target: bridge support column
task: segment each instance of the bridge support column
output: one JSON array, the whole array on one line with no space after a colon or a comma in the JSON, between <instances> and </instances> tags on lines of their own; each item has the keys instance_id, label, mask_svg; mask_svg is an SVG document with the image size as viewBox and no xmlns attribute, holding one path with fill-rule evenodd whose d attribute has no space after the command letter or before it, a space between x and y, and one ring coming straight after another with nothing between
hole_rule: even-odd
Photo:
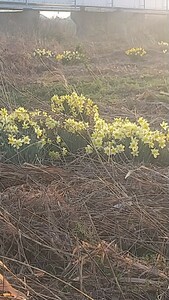
<instances>
[{"instance_id":1,"label":"bridge support column","mask_svg":"<svg viewBox=\"0 0 169 300\"><path fill-rule=\"evenodd\" d=\"M72 12L71 14L71 18L74 22L76 24L77 36L80 38L84 38L89 36L91 37L100 38L102 35L105 36L108 30L109 24L110 13L91 12L83 11L83 10L79 12Z\"/></svg>"},{"instance_id":2,"label":"bridge support column","mask_svg":"<svg viewBox=\"0 0 169 300\"><path fill-rule=\"evenodd\" d=\"M112 12L93 12L81 11L79 12L72 12L71 17L76 25L77 31L77 36L80 38L86 38L90 37L96 40L104 40L107 38L118 36L118 37L126 39L128 35L137 37L136 31L139 32L141 27L143 31L144 19L144 14L140 14L116 11Z\"/></svg>"},{"instance_id":3,"label":"bridge support column","mask_svg":"<svg viewBox=\"0 0 169 300\"><path fill-rule=\"evenodd\" d=\"M39 11L28 10L30 11L24 10L26 11L18 12L0 13L0 31L4 31L2 32L7 33L14 35L17 35L30 34L31 36L35 34L36 35L38 31L39 25Z\"/></svg>"}]
</instances>

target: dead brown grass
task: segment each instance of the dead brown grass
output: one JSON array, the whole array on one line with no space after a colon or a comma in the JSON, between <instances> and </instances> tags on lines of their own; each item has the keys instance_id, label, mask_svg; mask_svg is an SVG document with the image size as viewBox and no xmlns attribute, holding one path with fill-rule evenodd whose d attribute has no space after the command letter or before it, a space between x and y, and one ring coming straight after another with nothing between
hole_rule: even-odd
<instances>
[{"instance_id":1,"label":"dead brown grass","mask_svg":"<svg viewBox=\"0 0 169 300\"><path fill-rule=\"evenodd\" d=\"M169 181L168 168L162 168L155 166L136 165L124 163L120 165L112 162L108 164L80 157L71 163L61 167L53 166L36 166L28 165L18 166L0 163L0 258L9 270L1 266L0 270L14 287L27 294L28 299L95 300L130 300L157 299L164 300L169 298L168 290L169 272L168 260L169 256L168 246L169 228L169 206L168 197ZM30 43L19 39L14 40L1 37L0 46L0 86L4 89L6 84L11 84L15 87L20 84L38 82L47 84L56 80L66 82L65 78L91 76L89 80L95 76L108 74L112 76L124 74L134 76L147 69L147 61L139 66L133 64L125 57L122 63L121 58L126 46L123 42L119 45L120 51L113 52L115 43L111 41L107 44L99 43L83 44L93 59L89 70L83 70L81 66L65 68L64 72L48 60L39 62L32 58L31 54L35 47L39 45L36 41ZM140 94L133 101L138 101L138 110L150 115L166 116L168 112L168 106L163 103L159 104L155 102L157 95L150 90ZM159 69L168 74L168 65L161 62L157 53L148 66L148 70L158 75ZM105 110L105 114L128 116L131 111L129 105L124 111L118 103ZM61 49L61 44L48 44L44 40L42 44L52 50Z\"/></svg>"},{"instance_id":2,"label":"dead brown grass","mask_svg":"<svg viewBox=\"0 0 169 300\"><path fill-rule=\"evenodd\" d=\"M49 59L44 57L40 58L35 58L33 55L35 49L39 48L43 49L43 48L51 50L55 53L59 53L63 51L63 48L56 40L54 45L53 41L47 43L39 41L35 38L28 40L22 37L14 36L14 37L2 35L0 38L0 86L10 85L17 86L22 86L25 84L43 82L45 82L46 77L50 78L51 77L62 81L62 71L54 59ZM44 75L47 73L49 75Z\"/></svg>"},{"instance_id":3,"label":"dead brown grass","mask_svg":"<svg viewBox=\"0 0 169 300\"><path fill-rule=\"evenodd\" d=\"M80 159L80 161L76 160L64 169L56 167L42 167L27 165L20 167L1 164L0 180L1 184L1 199L0 217L1 235L0 239L1 247L1 259L20 280L20 289L25 293L30 291L30 299L151 299L164 294L163 300L168 298L168 238L169 234L168 199L168 169L140 165L140 166L97 163Z\"/></svg>"}]
</instances>

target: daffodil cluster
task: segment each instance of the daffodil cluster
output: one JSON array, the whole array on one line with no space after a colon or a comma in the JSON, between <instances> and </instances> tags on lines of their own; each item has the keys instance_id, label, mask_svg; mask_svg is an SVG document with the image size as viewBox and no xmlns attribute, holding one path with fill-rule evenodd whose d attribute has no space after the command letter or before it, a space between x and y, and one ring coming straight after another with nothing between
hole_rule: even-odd
<instances>
[{"instance_id":1,"label":"daffodil cluster","mask_svg":"<svg viewBox=\"0 0 169 300\"><path fill-rule=\"evenodd\" d=\"M73 51L64 51L63 53L56 55L56 59L58 62L62 62L64 64L77 64L81 62L84 62L85 56L82 52L80 52L77 50Z\"/></svg>"},{"instance_id":2,"label":"daffodil cluster","mask_svg":"<svg viewBox=\"0 0 169 300\"><path fill-rule=\"evenodd\" d=\"M82 95L79 96L75 91L71 95L67 95L59 97L56 95L53 96L51 100L51 108L52 112L58 114L62 114L65 116L73 117L74 118L78 121L86 122L90 122L90 123L94 120L94 116L98 113L98 109L97 105L94 104L92 100Z\"/></svg>"},{"instance_id":3,"label":"daffodil cluster","mask_svg":"<svg viewBox=\"0 0 169 300\"><path fill-rule=\"evenodd\" d=\"M139 58L139 57L141 58L147 54L147 53L144 48L140 47L136 47L138 48L132 48L125 51L125 54L130 57L135 58Z\"/></svg>"},{"instance_id":4,"label":"daffodil cluster","mask_svg":"<svg viewBox=\"0 0 169 300\"><path fill-rule=\"evenodd\" d=\"M29 111L22 107L17 108L13 111L9 113L5 108L0 108L0 151L5 154L8 159L17 155L19 161L41 160L41 155L48 159L56 160L61 158L69 153L81 149L85 150L87 154L96 153L100 153L111 159L116 156L123 155L130 158L135 157L141 157L144 159L147 153L149 157L156 158L160 156L164 149L168 154L169 138L169 124L163 121L156 130L151 129L148 121L141 117L133 123L127 118L115 118L112 122L108 122L100 117L97 105L94 104L92 100L87 98L82 95L78 96L75 92L70 95L66 95L60 97L56 95L51 98L51 111L47 112L41 110Z\"/></svg>"},{"instance_id":5,"label":"daffodil cluster","mask_svg":"<svg viewBox=\"0 0 169 300\"><path fill-rule=\"evenodd\" d=\"M49 156L53 159L60 158L68 154L69 150L73 150L73 147L69 145L72 144L73 139L77 140L77 136L79 136L78 143L86 144L86 137L88 132L92 130L94 122L94 115L98 112L98 108L90 99L86 98L82 95L78 96L76 93L59 97L56 95L51 98L51 112L41 111L42 110L29 111L22 107L16 108L13 112L9 113L4 107L0 111L0 120L1 146L2 152L7 154L8 157L21 154L28 153L33 156L38 156L40 152L45 153L45 157Z\"/></svg>"},{"instance_id":6,"label":"daffodil cluster","mask_svg":"<svg viewBox=\"0 0 169 300\"><path fill-rule=\"evenodd\" d=\"M65 145L58 133L60 124L58 120L51 115L46 112L38 110L33 111L29 111L22 107L19 107L10 113L4 108L0 109L0 134L1 138L0 151L6 154L7 158L19 156L25 160L34 160L35 157L38 157L39 153L43 153L47 157L49 153L48 149L57 151L60 155L67 152L65 151L63 152Z\"/></svg>"},{"instance_id":7,"label":"daffodil cluster","mask_svg":"<svg viewBox=\"0 0 169 300\"><path fill-rule=\"evenodd\" d=\"M108 123L104 120L97 116L95 120L94 130L91 136L91 142L86 148L86 153L91 153L96 150L101 152L108 156L108 157L123 153L127 156L129 153L129 157L137 157L145 155L148 148L148 155L157 158L160 154L161 150L166 148L168 152L169 136L169 127L168 123L163 121L160 125L161 130L151 130L149 124L145 119L141 117L135 122L131 122L128 118L124 119L120 118L115 118L112 123Z\"/></svg>"},{"instance_id":8,"label":"daffodil cluster","mask_svg":"<svg viewBox=\"0 0 169 300\"><path fill-rule=\"evenodd\" d=\"M159 42L158 43L158 44L161 50L164 54L168 52L169 48L169 43L167 42L161 41Z\"/></svg>"},{"instance_id":9,"label":"daffodil cluster","mask_svg":"<svg viewBox=\"0 0 169 300\"><path fill-rule=\"evenodd\" d=\"M44 49L38 49L40 48L36 49L35 49L33 53L34 56L41 57L45 57L49 58L54 57L55 54L50 50L47 50L43 48Z\"/></svg>"},{"instance_id":10,"label":"daffodil cluster","mask_svg":"<svg viewBox=\"0 0 169 300\"><path fill-rule=\"evenodd\" d=\"M44 48L43 49L39 49L39 48L34 50L33 55L37 57L41 57L54 58L56 61L61 62L64 64L77 64L86 60L86 58L81 48L79 47L75 47L77 48L73 51L69 51L67 50L62 53L57 54L51 51Z\"/></svg>"}]
</instances>

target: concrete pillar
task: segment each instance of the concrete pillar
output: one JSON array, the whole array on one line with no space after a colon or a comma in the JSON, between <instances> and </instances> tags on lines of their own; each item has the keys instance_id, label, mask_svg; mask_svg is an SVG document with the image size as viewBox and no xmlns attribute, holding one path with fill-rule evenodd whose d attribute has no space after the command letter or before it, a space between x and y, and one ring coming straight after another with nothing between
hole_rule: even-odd
<instances>
[{"instance_id":1,"label":"concrete pillar","mask_svg":"<svg viewBox=\"0 0 169 300\"><path fill-rule=\"evenodd\" d=\"M140 33L140 28L143 28L144 20L144 14L140 14L124 12L93 12L82 11L78 12L72 12L71 17L76 25L77 31L77 36L80 38L85 38L90 37L95 39L93 40L103 40L112 37L118 37L126 39L128 34L131 35L137 35L136 31L138 30Z\"/></svg>"},{"instance_id":2,"label":"concrete pillar","mask_svg":"<svg viewBox=\"0 0 169 300\"><path fill-rule=\"evenodd\" d=\"M14 12L4 13L0 13L0 31L3 31L1 32L6 33L14 35L25 35L23 34L31 35L31 36L35 34L36 35L38 31L39 23L39 11L35 11L31 10L30 11Z\"/></svg>"},{"instance_id":3,"label":"concrete pillar","mask_svg":"<svg viewBox=\"0 0 169 300\"><path fill-rule=\"evenodd\" d=\"M99 39L103 37L107 34L109 22L109 13L91 12L89 12L81 10L80 12L72 12L71 14L71 18L74 22L76 25L77 32L77 36L80 38L89 37L87 36L94 37L97 39Z\"/></svg>"}]
</instances>

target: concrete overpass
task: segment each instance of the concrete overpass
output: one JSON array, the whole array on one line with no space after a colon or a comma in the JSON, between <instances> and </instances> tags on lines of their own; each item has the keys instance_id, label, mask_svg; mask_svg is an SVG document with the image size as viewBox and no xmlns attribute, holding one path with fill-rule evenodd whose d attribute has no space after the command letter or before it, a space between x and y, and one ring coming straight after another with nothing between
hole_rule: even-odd
<instances>
[{"instance_id":1,"label":"concrete overpass","mask_svg":"<svg viewBox=\"0 0 169 300\"><path fill-rule=\"evenodd\" d=\"M122 19L118 20L118 26L125 26L125 25L131 17L136 19L140 19L140 25L142 21L141 17L146 14L163 15L169 15L169 0L0 0L0 11L4 10L13 11L21 11L22 13L17 15L16 19L18 23L21 28L25 26L28 28L32 27L37 29L37 22L39 11L62 11L71 12L71 17L75 24L77 28L77 32L80 37L85 36L87 32L91 32L93 29L93 36L97 30L100 34L104 34L111 30L111 33L114 25L112 22L113 18L115 20L118 13L124 12ZM1 25L2 16L0 16L0 27ZM134 21L132 26L135 26ZM10 16L9 18L14 18Z\"/></svg>"},{"instance_id":2,"label":"concrete overpass","mask_svg":"<svg viewBox=\"0 0 169 300\"><path fill-rule=\"evenodd\" d=\"M113 12L118 10L138 12L146 13L163 14L169 14L169 0L0 0L0 10L27 10L50 11L69 11L67 12L75 11L79 11L83 10L84 11L109 12Z\"/></svg>"}]
</instances>

